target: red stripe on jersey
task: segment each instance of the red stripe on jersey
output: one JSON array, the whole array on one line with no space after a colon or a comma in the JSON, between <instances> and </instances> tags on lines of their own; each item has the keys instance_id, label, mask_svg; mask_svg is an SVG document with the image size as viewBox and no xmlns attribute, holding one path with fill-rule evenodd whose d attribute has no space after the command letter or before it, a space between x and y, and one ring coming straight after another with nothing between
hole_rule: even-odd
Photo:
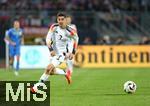
<instances>
[{"instance_id":1,"label":"red stripe on jersey","mask_svg":"<svg viewBox=\"0 0 150 106\"><path fill-rule=\"evenodd\" d=\"M72 31L70 31L71 36L75 35L74 34L74 32Z\"/></svg>"},{"instance_id":2,"label":"red stripe on jersey","mask_svg":"<svg viewBox=\"0 0 150 106\"><path fill-rule=\"evenodd\" d=\"M76 49L77 48L77 44L78 43L74 42L73 47L74 48Z\"/></svg>"},{"instance_id":3,"label":"red stripe on jersey","mask_svg":"<svg viewBox=\"0 0 150 106\"><path fill-rule=\"evenodd\" d=\"M59 24L55 23L51 25L50 28L51 32L54 28L54 27L59 26L57 25Z\"/></svg>"},{"instance_id":4,"label":"red stripe on jersey","mask_svg":"<svg viewBox=\"0 0 150 106\"><path fill-rule=\"evenodd\" d=\"M76 34L76 30L75 29L71 29L70 33L71 35L72 36Z\"/></svg>"},{"instance_id":5,"label":"red stripe on jersey","mask_svg":"<svg viewBox=\"0 0 150 106\"><path fill-rule=\"evenodd\" d=\"M77 32L76 29L69 27L67 29L70 33L71 36L74 36L76 33Z\"/></svg>"}]
</instances>

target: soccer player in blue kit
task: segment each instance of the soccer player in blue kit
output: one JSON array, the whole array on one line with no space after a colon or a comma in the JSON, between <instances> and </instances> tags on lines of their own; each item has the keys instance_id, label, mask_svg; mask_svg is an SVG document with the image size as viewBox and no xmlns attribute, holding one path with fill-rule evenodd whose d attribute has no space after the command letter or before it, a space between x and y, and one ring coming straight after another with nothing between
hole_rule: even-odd
<instances>
[{"instance_id":1,"label":"soccer player in blue kit","mask_svg":"<svg viewBox=\"0 0 150 106\"><path fill-rule=\"evenodd\" d=\"M20 53L20 49L21 45L23 42L23 31L20 27L20 24L18 20L15 20L13 24L13 28L11 28L8 30L7 30L5 38L5 41L8 43L9 47L9 56L10 60L9 62L11 63L8 63L12 66L14 61L14 57L16 56L17 64L16 62L15 71L15 75L18 75L19 65Z\"/></svg>"}]
</instances>

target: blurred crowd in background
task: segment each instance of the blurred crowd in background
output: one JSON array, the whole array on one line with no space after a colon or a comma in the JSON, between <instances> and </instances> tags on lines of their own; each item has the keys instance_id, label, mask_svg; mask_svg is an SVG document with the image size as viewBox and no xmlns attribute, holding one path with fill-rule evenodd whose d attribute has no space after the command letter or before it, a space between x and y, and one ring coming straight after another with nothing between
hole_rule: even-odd
<instances>
[{"instance_id":1,"label":"blurred crowd in background","mask_svg":"<svg viewBox=\"0 0 150 106\"><path fill-rule=\"evenodd\" d=\"M0 3L0 10L35 10L47 10L49 11L62 9L65 10L82 11L96 11L113 12L122 10L133 11L139 11L150 10L150 1L148 0L1 0Z\"/></svg>"},{"instance_id":2,"label":"blurred crowd in background","mask_svg":"<svg viewBox=\"0 0 150 106\"><path fill-rule=\"evenodd\" d=\"M73 18L73 24L77 24L76 25L78 29L79 38L80 36L79 44L89 45L93 44L106 45L110 45L114 44L118 45L123 44L150 44L150 13L149 15L150 9L150 0L0 0L0 25L1 23L0 29L2 29L1 35L4 35L6 29L10 28L12 24L13 19L19 19L23 28L28 27L30 30L30 27L49 28L50 24L55 22L55 16L58 11L67 11ZM33 44L44 44L44 39L45 35L43 36L32 36L28 37L25 36L26 40L25 44L31 44L27 42L33 42Z\"/></svg>"}]
</instances>

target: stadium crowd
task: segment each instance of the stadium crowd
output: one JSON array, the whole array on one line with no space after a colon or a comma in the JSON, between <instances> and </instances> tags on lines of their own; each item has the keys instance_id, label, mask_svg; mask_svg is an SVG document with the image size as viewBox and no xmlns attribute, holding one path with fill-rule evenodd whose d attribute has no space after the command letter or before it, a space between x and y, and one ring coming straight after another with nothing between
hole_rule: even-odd
<instances>
[{"instance_id":1,"label":"stadium crowd","mask_svg":"<svg viewBox=\"0 0 150 106\"><path fill-rule=\"evenodd\" d=\"M46 10L50 11L55 10L61 10L59 9L67 10L84 11L90 10L97 11L101 11L110 12L123 10L136 11L142 11L146 9L150 10L150 1L148 0L1 0L0 3L0 10L35 10Z\"/></svg>"},{"instance_id":2,"label":"stadium crowd","mask_svg":"<svg viewBox=\"0 0 150 106\"><path fill-rule=\"evenodd\" d=\"M142 34L137 34L141 36L140 37L137 42L133 42L132 39L128 36L123 36L126 35L135 36L131 34L130 33L130 29L135 30L136 33L137 28L141 31L141 27L137 26L141 23L141 17L137 14L132 16L124 17L122 20L122 11L125 12L139 12L138 14L141 12L146 11L150 11L150 1L148 0L0 0L0 23L3 23L3 27L4 26L10 27L9 23L4 23L3 19L7 22L10 22L14 16L20 20L22 28L23 27L48 27L51 23L55 22L55 14L52 13L61 10L76 12L71 14L73 17L73 23L77 25L79 36L80 34L80 39L79 44L102 44L100 45L107 44L150 44L150 38ZM110 33L114 33L114 28L116 31L116 29L125 33L120 36L118 33L111 35L110 34ZM124 29L127 31L125 32L122 31L122 23L124 23ZM112 14L119 14L118 16ZM115 36L113 35L118 35L119 36ZM99 25L96 24L98 23Z\"/></svg>"}]
</instances>

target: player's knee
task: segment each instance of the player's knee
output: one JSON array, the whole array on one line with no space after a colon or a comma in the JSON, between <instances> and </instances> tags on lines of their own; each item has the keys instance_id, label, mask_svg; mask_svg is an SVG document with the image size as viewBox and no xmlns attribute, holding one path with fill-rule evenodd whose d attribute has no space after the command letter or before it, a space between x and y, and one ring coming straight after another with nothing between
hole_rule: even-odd
<instances>
[{"instance_id":1,"label":"player's knee","mask_svg":"<svg viewBox=\"0 0 150 106\"><path fill-rule=\"evenodd\" d=\"M16 55L17 58L16 58L18 62L20 58L19 54L17 57Z\"/></svg>"},{"instance_id":2,"label":"player's knee","mask_svg":"<svg viewBox=\"0 0 150 106\"><path fill-rule=\"evenodd\" d=\"M46 74L47 74L51 75L53 72L54 68L55 68L53 64L49 64L46 69Z\"/></svg>"}]
</instances>

